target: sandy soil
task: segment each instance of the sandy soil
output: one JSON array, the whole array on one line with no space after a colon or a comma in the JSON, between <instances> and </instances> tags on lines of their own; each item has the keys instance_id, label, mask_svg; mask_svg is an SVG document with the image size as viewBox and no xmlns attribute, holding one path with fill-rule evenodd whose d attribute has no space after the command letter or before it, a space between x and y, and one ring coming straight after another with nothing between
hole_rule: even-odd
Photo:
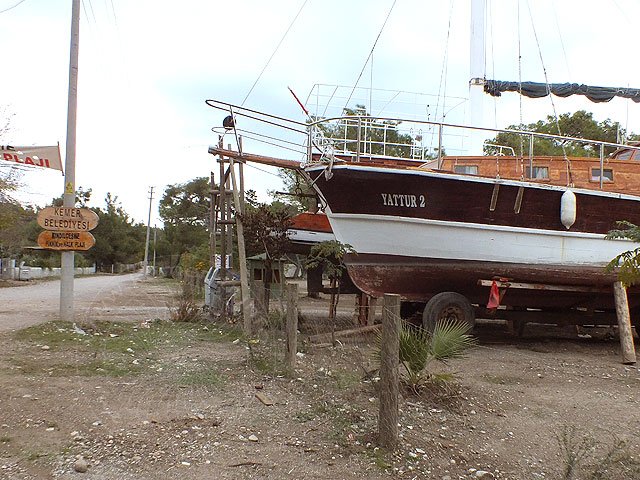
<instances>
[{"instance_id":1,"label":"sandy soil","mask_svg":"<svg viewBox=\"0 0 640 480\"><path fill-rule=\"evenodd\" d=\"M44 343L19 338L13 327L52 318L38 312L42 305L39 295L25 295L18 313L3 300L1 321L12 326L0 334L0 478L15 479L268 479L316 479L397 478L438 479L637 478L640 447L640 370L620 363L619 342L606 331L575 332L549 327L528 327L524 339L509 337L502 325L486 324L478 326L479 345L466 358L454 361L447 368L458 375L447 391L431 389L420 398L404 392L400 401L400 444L396 452L386 453L376 448L378 396L371 355L372 338L351 339L334 348L303 345L294 376L278 375L283 343L265 337L249 351L241 340L168 342L153 357L132 351L131 362L138 361L142 369L132 376L82 375L82 364L91 360L70 349L49 347ZM168 316L167 305L176 289L168 282L130 278L124 283L102 289L98 304L95 297L78 301L83 322L128 319L144 327L145 321ZM192 372L206 368L219 379L206 385L183 382ZM322 301L303 299L301 309L322 310ZM320 330L317 319L300 327L303 332ZM577 476L572 477L564 470L575 459ZM349 314L351 298L344 298L343 315ZM267 406L255 396L259 393L274 403ZM8 289L12 297L27 287ZM58 365L76 365L61 372Z\"/></svg>"}]
</instances>

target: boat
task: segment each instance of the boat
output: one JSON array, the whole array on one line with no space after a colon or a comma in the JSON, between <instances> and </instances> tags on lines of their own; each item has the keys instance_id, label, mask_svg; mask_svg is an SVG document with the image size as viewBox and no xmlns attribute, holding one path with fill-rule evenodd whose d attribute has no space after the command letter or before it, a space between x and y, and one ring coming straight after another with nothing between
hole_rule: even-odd
<instances>
[{"instance_id":1,"label":"boat","mask_svg":"<svg viewBox=\"0 0 640 480\"><path fill-rule=\"evenodd\" d=\"M287 234L291 245L290 249L292 253L308 255L313 246L322 242L327 241L335 240L329 221L325 213L319 212L304 212L292 217L290 221L291 223L287 230Z\"/></svg>"},{"instance_id":2,"label":"boat","mask_svg":"<svg viewBox=\"0 0 640 480\"><path fill-rule=\"evenodd\" d=\"M454 156L425 161L374 154L365 137L351 150L329 149L326 139L319 143L316 125L298 124L306 133L308 154L302 163L211 146L208 152L245 161L295 168L304 174L316 192L336 240L351 246L355 252L344 257L350 278L358 289L375 298L390 292L401 295L403 302L423 311L423 323L428 327L444 316L459 318L473 325L477 315L491 314L503 318L541 317L540 312L548 313L553 322L568 321L585 324L615 323L615 305L612 287L618 274L605 268L616 255L640 246L626 239L605 239L621 220L640 225L640 165L628 151L637 152L638 145L602 144L609 148L617 148L618 157L576 159L528 155L498 158L500 174L486 169L496 168L496 156L470 157ZM542 165L543 161L555 173L547 178L536 178L518 173L507 179L507 165ZM632 314L640 310L640 290L630 287L628 297ZM500 309L485 310L491 292L497 286L500 290ZM455 165L478 163L478 171L456 173ZM435 125L439 129L465 127L440 123ZM561 171L572 177L576 183L569 186ZM242 109L234 105L234 114L242 115ZM540 134L508 131L532 137ZM570 139L593 143L587 139ZM584 181L579 173L589 176Z\"/></svg>"},{"instance_id":3,"label":"boat","mask_svg":"<svg viewBox=\"0 0 640 480\"><path fill-rule=\"evenodd\" d=\"M399 293L404 301L423 303L443 302L471 319L472 304L485 305L488 298L487 282L499 281L509 291L502 299L513 310L545 309L555 311L612 311L615 306L611 287L617 277L604 268L616 255L639 246L625 240L606 240L604 236L622 220L640 223L640 196L629 194L582 188L569 188L548 183L485 177L417 167L400 167L341 161L332 164L329 176L327 164L319 163L309 165L306 170L323 201L335 236L339 241L352 245L356 253L345 258L350 276L358 288L375 297L388 293ZM640 297L634 289L629 297L631 309L640 307ZM563 224L563 216L571 219Z\"/></svg>"}]
</instances>

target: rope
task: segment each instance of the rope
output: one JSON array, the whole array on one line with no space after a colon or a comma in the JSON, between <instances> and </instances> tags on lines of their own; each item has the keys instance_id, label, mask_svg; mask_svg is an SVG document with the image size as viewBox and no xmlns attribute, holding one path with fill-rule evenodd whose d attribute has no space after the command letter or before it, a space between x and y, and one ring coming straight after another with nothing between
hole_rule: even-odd
<instances>
[{"instance_id":1,"label":"rope","mask_svg":"<svg viewBox=\"0 0 640 480\"><path fill-rule=\"evenodd\" d=\"M379 39L396 4L397 0L394 0L392 5L376 38L368 56L367 57L355 83L349 96L343 108L343 110L347 108L349 103L362 76L370 59L371 58L376 47Z\"/></svg>"},{"instance_id":2,"label":"rope","mask_svg":"<svg viewBox=\"0 0 640 480\"><path fill-rule=\"evenodd\" d=\"M296 21L302 11L309 0L305 0L297 13L289 25L287 29L277 45L271 56L269 58L259 74L257 78L242 102L241 106L244 106L245 103L254 89L264 73L271 61L274 57L284 40Z\"/></svg>"},{"instance_id":3,"label":"rope","mask_svg":"<svg viewBox=\"0 0 640 480\"><path fill-rule=\"evenodd\" d=\"M442 115L442 121L444 121L445 114L444 111L444 104L446 96L446 75L448 63L448 53L453 7L454 2L450 1L450 8L447 31L445 43L445 47L443 56L441 72L435 111L434 116L435 121L438 121L438 111L440 107L440 99L443 98ZM428 148L433 149L433 146L435 138L435 130L431 128L431 136ZM443 83L444 85L444 94L443 91Z\"/></svg>"},{"instance_id":4,"label":"rope","mask_svg":"<svg viewBox=\"0 0 640 480\"><path fill-rule=\"evenodd\" d=\"M540 44L534 22L529 2L527 0L527 5L534 35L535 38L539 56L541 62L548 94L552 106L555 123L559 135L562 136L562 133L560 127L556 108L550 88L550 83L542 54ZM573 185L571 163L567 155L564 141L561 144L564 159L567 165L567 180L568 186Z\"/></svg>"},{"instance_id":5,"label":"rope","mask_svg":"<svg viewBox=\"0 0 640 480\"><path fill-rule=\"evenodd\" d=\"M4 13L15 8L27 0L21 0L12 6L5 8L4 10L0 10L0 14Z\"/></svg>"}]
</instances>

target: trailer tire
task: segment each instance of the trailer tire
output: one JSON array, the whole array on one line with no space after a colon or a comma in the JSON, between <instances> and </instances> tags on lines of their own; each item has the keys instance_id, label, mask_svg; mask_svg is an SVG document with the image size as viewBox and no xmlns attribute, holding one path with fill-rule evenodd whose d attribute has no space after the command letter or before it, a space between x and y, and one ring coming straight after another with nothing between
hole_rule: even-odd
<instances>
[{"instance_id":1,"label":"trailer tire","mask_svg":"<svg viewBox=\"0 0 640 480\"><path fill-rule=\"evenodd\" d=\"M432 297L427 303L423 312L423 328L432 333L437 323L442 320L459 321L467 324L470 331L475 327L475 310L467 298L459 293L453 292L441 292Z\"/></svg>"}]
</instances>

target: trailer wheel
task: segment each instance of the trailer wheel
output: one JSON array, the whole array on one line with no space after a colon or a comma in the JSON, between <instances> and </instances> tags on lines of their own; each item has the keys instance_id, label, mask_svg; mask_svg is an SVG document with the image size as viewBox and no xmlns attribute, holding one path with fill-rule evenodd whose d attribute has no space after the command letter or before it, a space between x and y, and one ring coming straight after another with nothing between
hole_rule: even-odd
<instances>
[{"instance_id":1,"label":"trailer wheel","mask_svg":"<svg viewBox=\"0 0 640 480\"><path fill-rule=\"evenodd\" d=\"M473 330L475 323L475 310L466 297L456 292L442 292L432 297L426 304L423 314L423 328L430 332L434 330L436 323L443 320L458 321L465 323L469 325L469 330Z\"/></svg>"}]
</instances>

